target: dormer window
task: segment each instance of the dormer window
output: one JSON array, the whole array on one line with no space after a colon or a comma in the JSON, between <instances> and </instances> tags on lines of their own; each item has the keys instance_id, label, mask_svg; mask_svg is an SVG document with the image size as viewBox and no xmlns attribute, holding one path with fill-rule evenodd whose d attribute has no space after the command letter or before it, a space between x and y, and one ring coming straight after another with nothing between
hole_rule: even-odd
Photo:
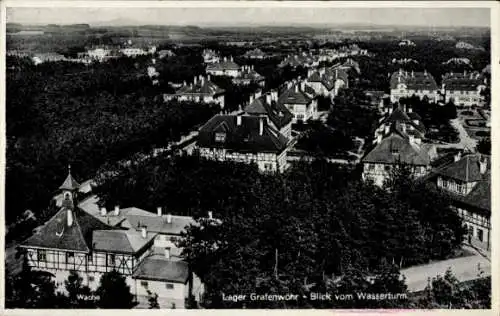
<instances>
[{"instance_id":1,"label":"dormer window","mask_svg":"<svg viewBox=\"0 0 500 316\"><path fill-rule=\"evenodd\" d=\"M394 156L395 155L399 154L399 152L398 148L394 147L391 148L391 152Z\"/></svg>"},{"instance_id":2,"label":"dormer window","mask_svg":"<svg viewBox=\"0 0 500 316\"><path fill-rule=\"evenodd\" d=\"M215 141L219 143L221 143L225 142L226 138L226 133L222 132L218 132L216 133L215 134Z\"/></svg>"}]
</instances>

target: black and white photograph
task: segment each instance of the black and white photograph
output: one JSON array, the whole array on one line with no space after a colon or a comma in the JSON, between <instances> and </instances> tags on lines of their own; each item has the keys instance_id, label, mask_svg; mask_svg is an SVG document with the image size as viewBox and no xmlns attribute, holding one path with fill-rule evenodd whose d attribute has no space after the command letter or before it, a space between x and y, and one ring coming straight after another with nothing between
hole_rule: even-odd
<instances>
[{"instance_id":1,"label":"black and white photograph","mask_svg":"<svg viewBox=\"0 0 500 316\"><path fill-rule=\"evenodd\" d=\"M491 255L500 240L492 224L492 99L492 67L498 69L498 56L491 55L500 41L492 24L500 11L496 2L423 2L411 5L355 1L342 6L327 2L190 2L87 2L27 3L15 1L3 3L5 90L4 235L4 309L118 309L210 309L399 310L462 309L495 310L492 291L499 262Z\"/></svg>"}]
</instances>

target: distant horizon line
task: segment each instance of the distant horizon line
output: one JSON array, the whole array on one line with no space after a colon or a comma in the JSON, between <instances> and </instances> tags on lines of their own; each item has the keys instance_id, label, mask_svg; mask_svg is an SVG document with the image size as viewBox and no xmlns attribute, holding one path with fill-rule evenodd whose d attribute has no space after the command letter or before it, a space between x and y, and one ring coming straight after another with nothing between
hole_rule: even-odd
<instances>
[{"instance_id":1,"label":"distant horizon line","mask_svg":"<svg viewBox=\"0 0 500 316\"><path fill-rule=\"evenodd\" d=\"M113 23L112 19L111 21L102 22L95 22L53 23L38 23L16 22L6 22L6 25L11 24L18 24L24 26L40 26L57 25L61 26L82 25L88 25L91 27L126 27L149 26L193 27L205 28L224 27L240 28L251 27L293 27L298 26L302 27L323 28L343 26L369 27L382 28L392 27L405 28L410 28L443 29L465 28L482 29L491 29L491 26L471 26L467 25L445 26L421 25L391 24L361 23L348 23L330 23L326 24L322 23L293 23L287 24L283 23L273 24L241 24L223 24L213 23L191 24L154 24L142 23L138 21L132 21L125 23Z\"/></svg>"}]
</instances>

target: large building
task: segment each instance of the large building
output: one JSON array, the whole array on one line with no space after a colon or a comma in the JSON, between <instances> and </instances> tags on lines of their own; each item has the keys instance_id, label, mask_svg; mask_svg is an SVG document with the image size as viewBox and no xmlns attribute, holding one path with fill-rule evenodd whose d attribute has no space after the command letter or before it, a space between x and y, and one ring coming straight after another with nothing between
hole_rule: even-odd
<instances>
[{"instance_id":1,"label":"large building","mask_svg":"<svg viewBox=\"0 0 500 316\"><path fill-rule=\"evenodd\" d=\"M173 94L164 94L164 101L167 102L170 100L175 99L181 101L189 101L207 103L214 103L220 105L221 108L224 108L224 96L225 90L219 88L216 84L211 81L210 74L206 77L199 75L201 76L195 76L192 83L188 85L184 82L182 86Z\"/></svg>"},{"instance_id":2,"label":"large building","mask_svg":"<svg viewBox=\"0 0 500 316\"><path fill-rule=\"evenodd\" d=\"M304 81L299 81L297 82L287 82L284 87L281 88L281 92L279 95L278 102L284 105L293 115L292 123L301 123L306 122L311 119L317 119L318 114L317 111L317 103L315 90Z\"/></svg>"},{"instance_id":3,"label":"large building","mask_svg":"<svg viewBox=\"0 0 500 316\"><path fill-rule=\"evenodd\" d=\"M227 76L235 78L241 76L242 71L242 67L234 62L233 58L231 56L230 58L224 57L223 61L208 64L206 68L206 73L217 76Z\"/></svg>"},{"instance_id":4,"label":"large building","mask_svg":"<svg viewBox=\"0 0 500 316\"><path fill-rule=\"evenodd\" d=\"M365 181L370 180L376 185L382 187L384 183L391 175L391 171L396 167L400 165L405 165L411 168L413 175L417 178L426 175L431 169L431 162L437 158L436 148L432 144L427 144L422 142L425 132L425 128L421 123L418 116L410 111L406 112L404 108L397 108L395 111L390 108L381 119L379 126L375 133L374 147L362 158L363 170L362 177Z\"/></svg>"},{"instance_id":5,"label":"large building","mask_svg":"<svg viewBox=\"0 0 500 316\"><path fill-rule=\"evenodd\" d=\"M438 87L434 78L431 74L426 71L422 72L416 72L412 71L410 72L401 70L393 73L390 80L391 102L398 102L400 98L416 96L422 98L425 96L432 102L437 102L439 96L438 91Z\"/></svg>"},{"instance_id":6,"label":"large building","mask_svg":"<svg viewBox=\"0 0 500 316\"><path fill-rule=\"evenodd\" d=\"M336 68L324 68L324 67L317 70L309 69L308 72L308 76L306 80L307 84L312 88L317 95L327 96L333 99L339 93L340 89L344 88L348 88L349 83L348 78L347 72L342 69Z\"/></svg>"},{"instance_id":7,"label":"large building","mask_svg":"<svg viewBox=\"0 0 500 316\"><path fill-rule=\"evenodd\" d=\"M445 96L445 102L452 102L458 106L477 106L482 104L483 100L481 93L486 87L484 80L482 80L480 72L460 73L455 73L451 72L443 76L442 85L442 92Z\"/></svg>"},{"instance_id":8,"label":"large building","mask_svg":"<svg viewBox=\"0 0 500 316\"><path fill-rule=\"evenodd\" d=\"M248 85L253 83L257 84L262 87L266 86L265 85L265 77L261 75L256 71L254 70L254 66L245 65L241 67L241 71L240 74L232 79L232 82L237 85Z\"/></svg>"},{"instance_id":9,"label":"large building","mask_svg":"<svg viewBox=\"0 0 500 316\"><path fill-rule=\"evenodd\" d=\"M263 116L267 117L269 123L284 136L289 139L291 139L291 127L293 118L293 114L282 104L278 102L278 91L273 90L263 95L259 92L252 96L250 96L250 100L247 106L243 110L245 115L259 116Z\"/></svg>"},{"instance_id":10,"label":"large building","mask_svg":"<svg viewBox=\"0 0 500 316\"><path fill-rule=\"evenodd\" d=\"M269 58L269 56L259 48L255 48L255 49L247 51L243 56L243 57L251 59L260 59L258 60Z\"/></svg>"},{"instance_id":11,"label":"large building","mask_svg":"<svg viewBox=\"0 0 500 316\"><path fill-rule=\"evenodd\" d=\"M491 250L491 161L489 156L478 154L465 154L457 153L452 161L437 168L433 171L433 176L429 178L442 190L448 194L452 202L452 206L457 212L462 219L467 229L469 242L483 249Z\"/></svg>"},{"instance_id":12,"label":"large building","mask_svg":"<svg viewBox=\"0 0 500 316\"><path fill-rule=\"evenodd\" d=\"M177 235L180 230L193 221L183 220L175 224L171 217L155 214L148 215L135 208L121 212L118 206L111 214L102 209L94 214L89 210L98 209L96 205L90 209L88 201L80 201L79 192L82 188L69 173L60 189L63 200L58 212L30 237L21 243L19 247L24 250L26 268L48 272L53 276L57 289L64 291L64 282L72 271L76 271L83 279L83 284L95 291L99 285L99 280L103 274L114 270L123 275L137 301L147 302L147 289L157 294L160 306L164 308L184 308L186 299L192 297L199 302L204 287L180 255L180 251L159 235L169 237Z\"/></svg>"},{"instance_id":13,"label":"large building","mask_svg":"<svg viewBox=\"0 0 500 316\"><path fill-rule=\"evenodd\" d=\"M272 122L266 114L258 115L216 115L200 128L197 143L201 156L210 159L222 161L228 160L246 163L255 163L261 172L282 172L288 167L286 159L287 148L289 141L278 129L274 127Z\"/></svg>"}]
</instances>

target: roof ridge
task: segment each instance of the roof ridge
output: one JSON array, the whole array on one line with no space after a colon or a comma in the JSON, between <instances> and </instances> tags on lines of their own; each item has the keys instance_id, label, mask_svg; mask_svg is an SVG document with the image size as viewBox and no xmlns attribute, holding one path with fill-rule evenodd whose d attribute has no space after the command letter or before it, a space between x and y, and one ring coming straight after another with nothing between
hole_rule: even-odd
<instances>
[{"instance_id":1,"label":"roof ridge","mask_svg":"<svg viewBox=\"0 0 500 316\"><path fill-rule=\"evenodd\" d=\"M90 251L89 246L88 248L87 242L84 235L83 234L82 230L77 218L76 214L75 213L77 212L72 211L73 213L73 224L77 226L77 230L81 238L84 242L85 248L88 250L86 251Z\"/></svg>"}]
</instances>

